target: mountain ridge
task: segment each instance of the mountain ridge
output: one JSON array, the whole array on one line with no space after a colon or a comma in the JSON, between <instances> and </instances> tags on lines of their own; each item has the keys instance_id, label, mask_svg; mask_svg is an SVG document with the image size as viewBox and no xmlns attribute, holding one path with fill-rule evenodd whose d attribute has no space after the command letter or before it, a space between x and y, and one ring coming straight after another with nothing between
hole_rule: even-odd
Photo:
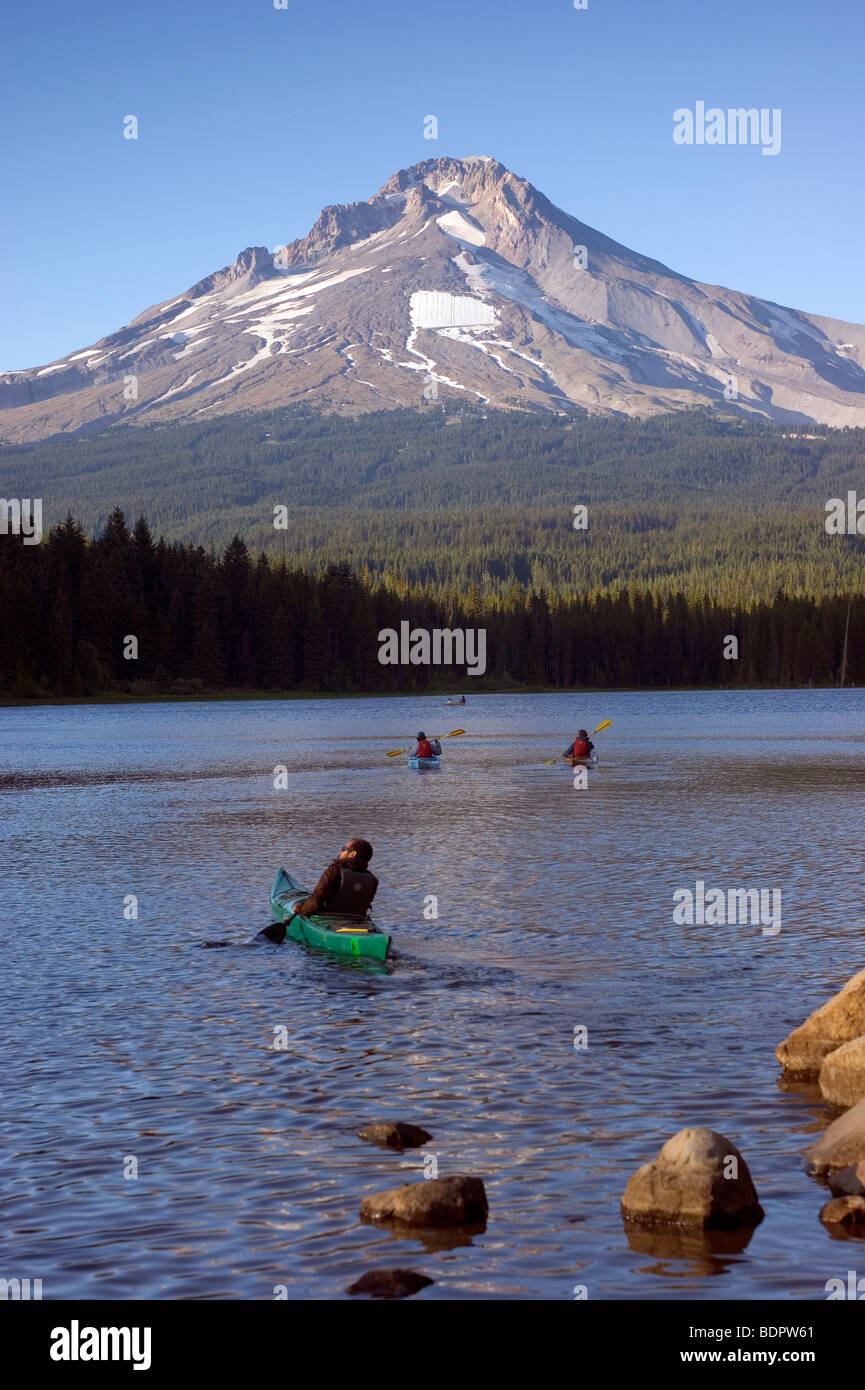
<instances>
[{"instance_id":1,"label":"mountain ridge","mask_svg":"<svg viewBox=\"0 0 865 1390\"><path fill-rule=\"evenodd\" d=\"M280 248L246 247L229 265L202 278L183 294L151 306L118 331L43 367L0 374L0 439L17 443L124 422L185 420L300 403L351 414L410 406L424 408L437 398L470 398L485 406L567 414L593 413L642 417L704 405L793 424L865 425L865 327L793 309L752 295L696 281L617 242L554 205L541 191L490 156L431 158L396 172L366 201L325 206L307 234Z\"/></svg>"}]
</instances>

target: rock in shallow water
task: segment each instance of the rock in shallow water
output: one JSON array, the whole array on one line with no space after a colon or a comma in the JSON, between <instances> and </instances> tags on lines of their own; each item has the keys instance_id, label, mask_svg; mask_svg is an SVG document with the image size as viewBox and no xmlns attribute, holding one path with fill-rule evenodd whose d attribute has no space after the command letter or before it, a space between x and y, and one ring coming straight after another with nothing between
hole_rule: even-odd
<instances>
[{"instance_id":1,"label":"rock in shallow water","mask_svg":"<svg viewBox=\"0 0 865 1390\"><path fill-rule=\"evenodd\" d=\"M828 1184L833 1196L839 1196L848 1195L865 1197L865 1159L857 1163L849 1165L829 1175Z\"/></svg>"},{"instance_id":2,"label":"rock in shallow water","mask_svg":"<svg viewBox=\"0 0 865 1390\"><path fill-rule=\"evenodd\" d=\"M826 1225L865 1226L865 1198L858 1196L843 1196L836 1198L825 1204L820 1213L820 1219Z\"/></svg>"},{"instance_id":3,"label":"rock in shallow water","mask_svg":"<svg viewBox=\"0 0 865 1390\"><path fill-rule=\"evenodd\" d=\"M865 1097L865 1036L860 1036L836 1049L824 1058L819 1075L819 1085L823 1096L830 1104L850 1108Z\"/></svg>"},{"instance_id":4,"label":"rock in shallow water","mask_svg":"<svg viewBox=\"0 0 865 1390\"><path fill-rule=\"evenodd\" d=\"M409 1269L401 1268L387 1268L367 1272L345 1290L351 1296L363 1294L378 1298L402 1298L411 1296L421 1289L434 1283L433 1279Z\"/></svg>"},{"instance_id":5,"label":"rock in shallow water","mask_svg":"<svg viewBox=\"0 0 865 1390\"><path fill-rule=\"evenodd\" d=\"M361 1220L389 1222L412 1227L432 1227L470 1225L484 1222L489 1211L483 1181L478 1177L457 1175L449 1177L434 1179L402 1185L364 1198L361 1205Z\"/></svg>"},{"instance_id":6,"label":"rock in shallow water","mask_svg":"<svg viewBox=\"0 0 865 1390\"><path fill-rule=\"evenodd\" d=\"M418 1147L430 1141L432 1136L422 1128L401 1122L375 1122L358 1132L358 1137L367 1141L399 1150L412 1147Z\"/></svg>"},{"instance_id":7,"label":"rock in shallow water","mask_svg":"<svg viewBox=\"0 0 865 1390\"><path fill-rule=\"evenodd\" d=\"M729 1229L759 1224L764 1215L746 1163L736 1146L719 1133L703 1128L685 1128L667 1142L654 1161L641 1167L629 1180L621 1205L622 1216L629 1221L653 1225L695 1226L707 1229Z\"/></svg>"},{"instance_id":8,"label":"rock in shallow water","mask_svg":"<svg viewBox=\"0 0 865 1390\"><path fill-rule=\"evenodd\" d=\"M786 1071L805 1077L818 1075L824 1058L842 1045L865 1034L865 969L851 978L839 993L809 1016L803 1024L792 1032L776 1049L776 1057Z\"/></svg>"},{"instance_id":9,"label":"rock in shallow water","mask_svg":"<svg viewBox=\"0 0 865 1390\"><path fill-rule=\"evenodd\" d=\"M833 1122L819 1139L805 1151L805 1158L810 1171L816 1174L832 1172L860 1162L865 1158L865 1099Z\"/></svg>"}]
</instances>

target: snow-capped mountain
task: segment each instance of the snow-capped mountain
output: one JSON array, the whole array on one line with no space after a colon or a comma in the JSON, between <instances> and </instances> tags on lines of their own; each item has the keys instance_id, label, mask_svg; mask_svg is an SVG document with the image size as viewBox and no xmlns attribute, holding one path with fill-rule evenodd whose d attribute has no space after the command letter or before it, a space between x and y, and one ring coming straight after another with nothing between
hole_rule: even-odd
<instances>
[{"instance_id":1,"label":"snow-capped mountain","mask_svg":"<svg viewBox=\"0 0 865 1390\"><path fill-rule=\"evenodd\" d=\"M801 312L738 292L694 281L611 240L553 205L528 182L489 157L430 159L396 174L367 202L325 208L307 236L271 253L261 247L244 250L232 265L203 279L185 293L147 310L128 326L51 364L0 376L0 439L22 441L121 421L198 419L298 402L349 412L378 410L454 397L501 407L646 415L701 404L793 422L865 425L865 327Z\"/></svg>"}]
</instances>

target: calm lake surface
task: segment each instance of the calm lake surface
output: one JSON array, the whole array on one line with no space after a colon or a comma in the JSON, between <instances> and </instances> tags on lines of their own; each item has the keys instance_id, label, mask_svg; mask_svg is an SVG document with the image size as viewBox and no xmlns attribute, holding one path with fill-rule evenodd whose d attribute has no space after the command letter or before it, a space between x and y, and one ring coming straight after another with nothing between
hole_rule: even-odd
<instances>
[{"instance_id":1,"label":"calm lake surface","mask_svg":"<svg viewBox=\"0 0 865 1390\"><path fill-rule=\"evenodd\" d=\"M4 1063L2 1071L2 1277L41 1278L47 1298L269 1298L284 1284L291 1298L334 1299L371 1267L407 1265L436 1280L421 1299L569 1299L581 1283L591 1299L825 1298L825 1280L865 1266L865 1241L833 1239L817 1219L828 1193L801 1170L800 1152L831 1118L814 1088L781 1086L774 1046L865 963L861 844L865 779L865 690L819 692L476 696L458 710L430 698L0 709ZM732 1139L747 1159L767 1217L748 1240L625 1233L618 1206L629 1175L684 1125L708 1125ZM380 887L374 916L395 938L388 969L335 961L301 947L246 944L269 919L269 884L281 864L309 886L350 834L371 839ZM481 1174L491 1206L485 1233L404 1235L359 1223L362 1196L422 1176L433 1155L440 1174ZM782 931L770 938L756 925L674 925L674 890L706 886L781 888ZM581 725L591 728L607 717L614 726L596 738L601 761L580 790L566 766L544 767ZM360 1142L356 1129L384 1117L422 1125L434 1136L424 1149L397 1154ZM438 773L416 773L384 752L407 744L417 729L441 733L460 726ZM276 765L288 768L288 790L273 789ZM426 896L437 895L439 920L424 919ZM138 920L123 919L128 894L138 897ZM588 1048L575 1051L574 1028L588 1029Z\"/></svg>"}]
</instances>

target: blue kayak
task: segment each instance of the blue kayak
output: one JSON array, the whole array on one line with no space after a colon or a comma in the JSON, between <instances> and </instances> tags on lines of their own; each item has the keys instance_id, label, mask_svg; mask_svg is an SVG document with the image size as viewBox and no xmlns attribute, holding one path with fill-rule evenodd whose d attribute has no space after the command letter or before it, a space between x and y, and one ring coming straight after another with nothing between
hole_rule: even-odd
<instances>
[{"instance_id":1,"label":"blue kayak","mask_svg":"<svg viewBox=\"0 0 865 1390\"><path fill-rule=\"evenodd\" d=\"M434 756L430 758L411 756L408 761L408 766L413 769L430 769L440 768L440 761L438 757Z\"/></svg>"}]
</instances>

